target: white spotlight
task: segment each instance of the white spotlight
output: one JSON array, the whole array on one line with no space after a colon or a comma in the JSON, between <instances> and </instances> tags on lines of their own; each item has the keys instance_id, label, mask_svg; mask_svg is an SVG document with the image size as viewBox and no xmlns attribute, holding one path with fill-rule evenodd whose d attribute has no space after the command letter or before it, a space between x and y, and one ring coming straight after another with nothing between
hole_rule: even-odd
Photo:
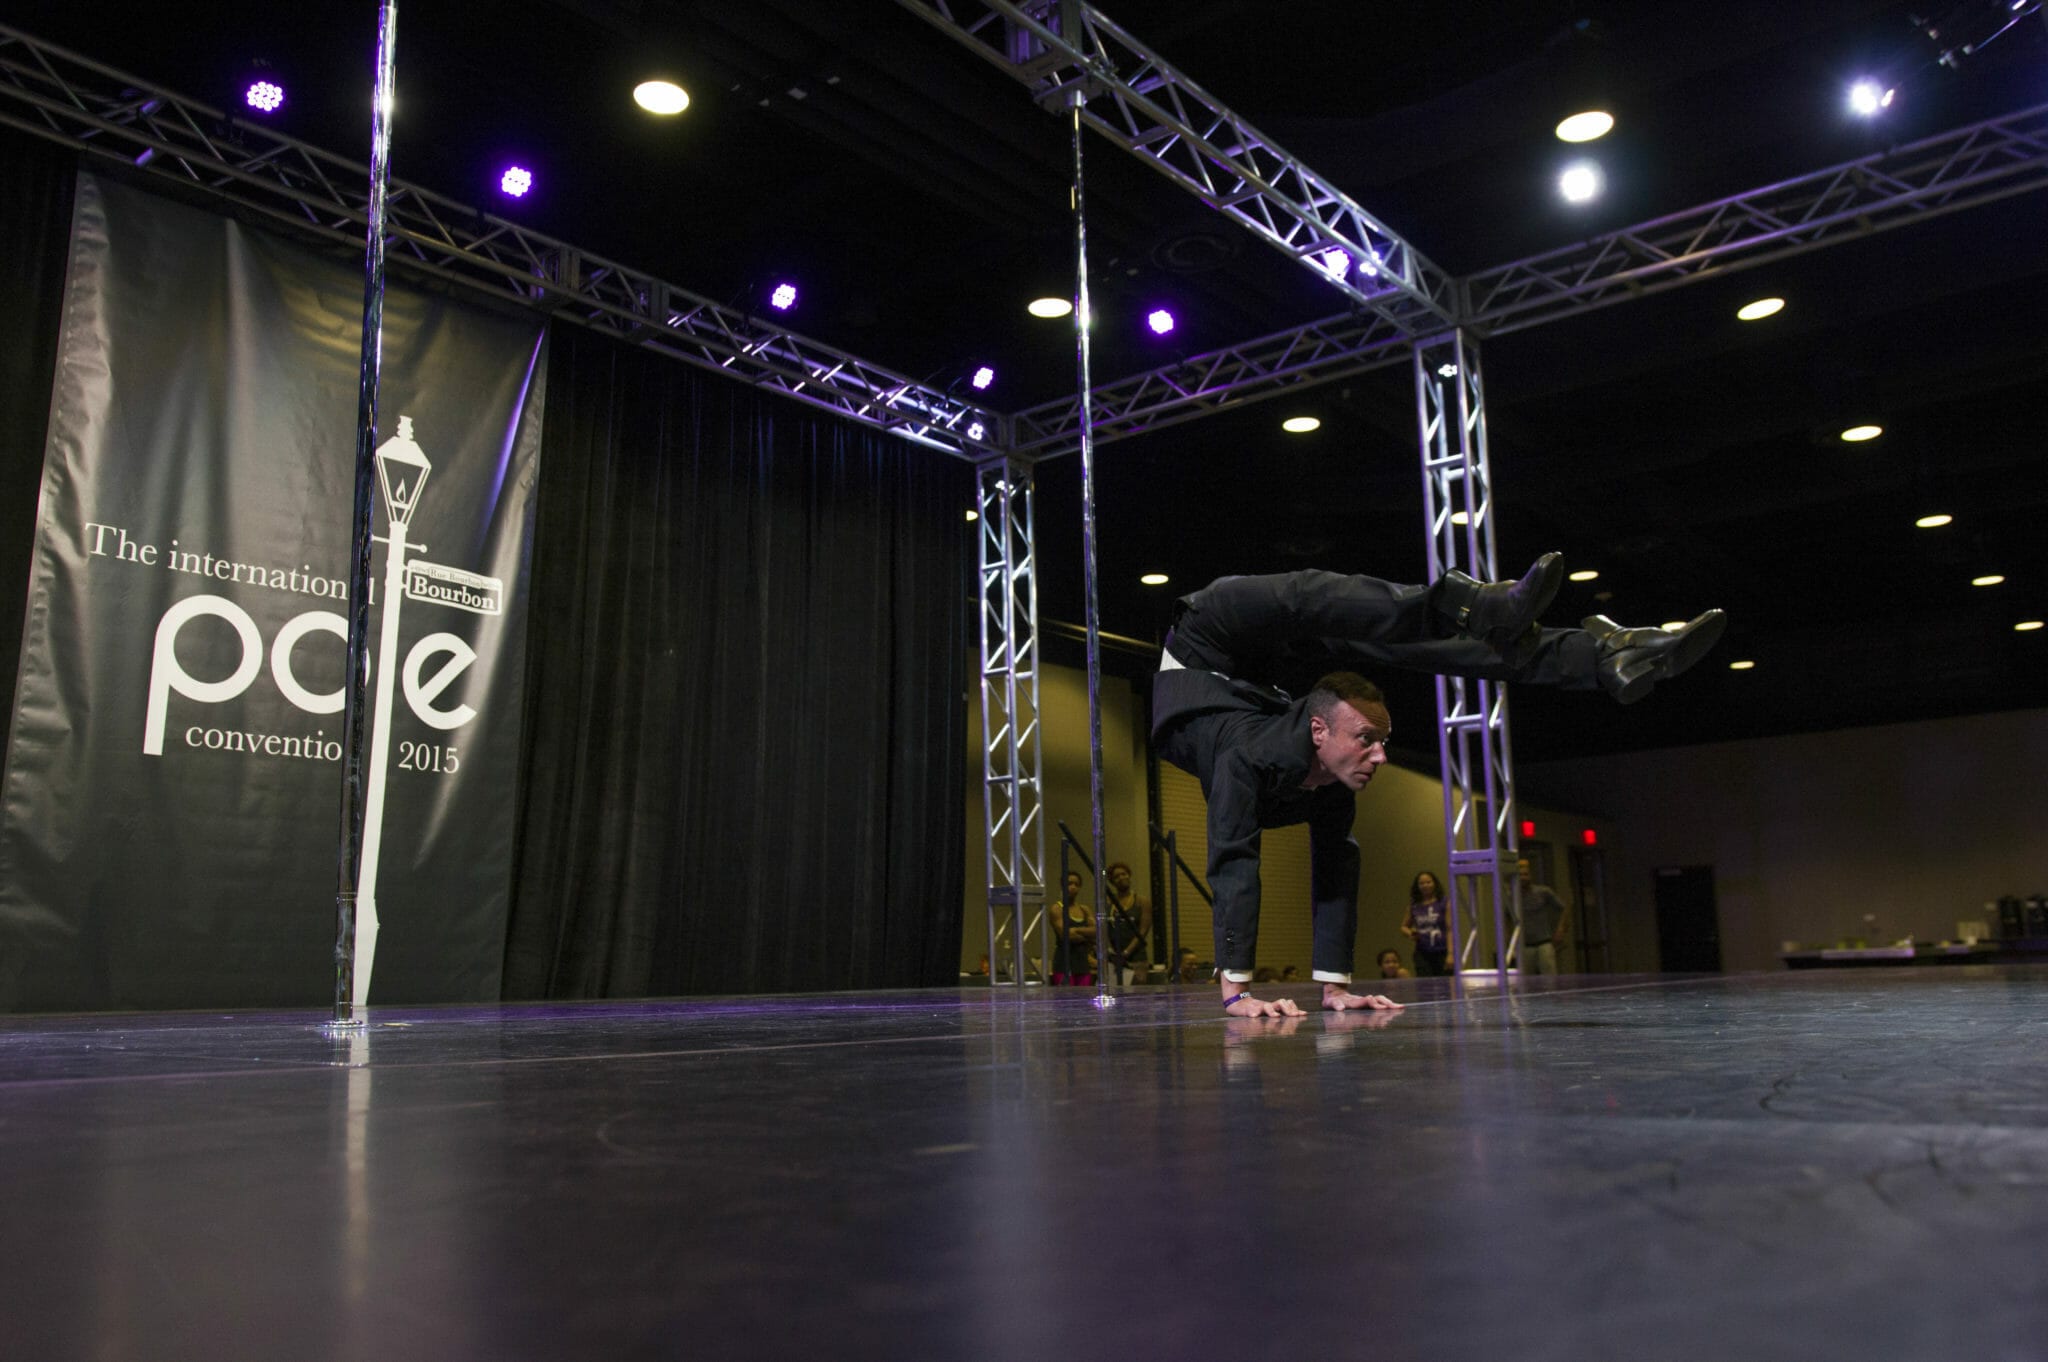
<instances>
[{"instance_id":1,"label":"white spotlight","mask_svg":"<svg viewBox=\"0 0 2048 1362\"><path fill-rule=\"evenodd\" d=\"M1318 418L1311 416L1298 416L1285 419L1282 423L1282 429L1289 433L1298 434L1311 432L1319 429L1321 423Z\"/></svg>"},{"instance_id":2,"label":"white spotlight","mask_svg":"<svg viewBox=\"0 0 2048 1362\"><path fill-rule=\"evenodd\" d=\"M1875 80L1866 78L1856 82L1851 86L1848 96L1848 103L1852 112L1863 117L1874 117L1893 103L1897 91Z\"/></svg>"},{"instance_id":3,"label":"white spotlight","mask_svg":"<svg viewBox=\"0 0 2048 1362\"><path fill-rule=\"evenodd\" d=\"M1064 317L1070 315L1074 306L1068 299L1056 297L1043 297L1028 303L1027 312L1036 317L1050 319Z\"/></svg>"},{"instance_id":4,"label":"white spotlight","mask_svg":"<svg viewBox=\"0 0 2048 1362\"><path fill-rule=\"evenodd\" d=\"M635 87L633 94L636 103L645 110L658 115L669 116L681 113L689 105L689 96L681 87L670 81L657 79L643 82Z\"/></svg>"},{"instance_id":5,"label":"white spotlight","mask_svg":"<svg viewBox=\"0 0 2048 1362\"><path fill-rule=\"evenodd\" d=\"M1590 161L1580 161L1568 166L1561 174L1558 181L1558 191L1567 202L1578 204L1588 203L1600 195L1604 187L1604 176L1597 163Z\"/></svg>"},{"instance_id":6,"label":"white spotlight","mask_svg":"<svg viewBox=\"0 0 2048 1362\"><path fill-rule=\"evenodd\" d=\"M1609 112L1597 110L1589 110L1568 116L1556 125L1555 134L1558 139L1570 143L1581 143L1598 139L1612 130L1615 120Z\"/></svg>"}]
</instances>

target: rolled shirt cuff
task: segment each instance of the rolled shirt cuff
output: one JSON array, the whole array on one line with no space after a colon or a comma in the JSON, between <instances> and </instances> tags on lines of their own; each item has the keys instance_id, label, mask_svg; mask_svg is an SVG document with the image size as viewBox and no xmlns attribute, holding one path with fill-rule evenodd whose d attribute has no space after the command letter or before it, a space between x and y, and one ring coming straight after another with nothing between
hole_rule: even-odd
<instances>
[{"instance_id":1,"label":"rolled shirt cuff","mask_svg":"<svg viewBox=\"0 0 2048 1362\"><path fill-rule=\"evenodd\" d=\"M1226 969L1221 971L1221 977L1225 980L1242 984L1248 984L1253 981L1254 971L1250 970L1234 970Z\"/></svg>"},{"instance_id":2,"label":"rolled shirt cuff","mask_svg":"<svg viewBox=\"0 0 2048 1362\"><path fill-rule=\"evenodd\" d=\"M1342 984L1348 986L1352 981L1353 976L1349 973L1341 973L1332 971L1314 970L1312 974L1312 979L1317 982Z\"/></svg>"}]
</instances>

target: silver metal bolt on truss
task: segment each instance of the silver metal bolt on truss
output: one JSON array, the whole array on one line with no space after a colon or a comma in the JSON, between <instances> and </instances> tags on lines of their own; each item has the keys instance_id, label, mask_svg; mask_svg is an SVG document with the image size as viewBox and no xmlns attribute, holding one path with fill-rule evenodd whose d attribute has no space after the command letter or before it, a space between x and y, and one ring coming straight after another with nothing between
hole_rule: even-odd
<instances>
[{"instance_id":1,"label":"silver metal bolt on truss","mask_svg":"<svg viewBox=\"0 0 2048 1362\"><path fill-rule=\"evenodd\" d=\"M1518 845L1505 684L1460 677L1436 677L1446 852L1449 860L1451 931L1460 963L1465 963L1481 922L1465 925L1460 909L1490 909L1495 969L1506 972L1509 938L1505 895L1520 890L1513 871ZM1456 568L1487 581L1497 577L1494 514L1484 408L1484 387L1477 344L1459 330L1416 343L1413 355L1430 580Z\"/></svg>"},{"instance_id":2,"label":"silver metal bolt on truss","mask_svg":"<svg viewBox=\"0 0 2048 1362\"><path fill-rule=\"evenodd\" d=\"M985 834L991 983L1001 982L999 950L1006 940L1010 948L1009 982L1021 985L1031 977L1025 939L1034 924L1038 929L1037 966L1042 981L1049 952L1041 751L1038 622L1032 476L1028 463L998 456L977 463L979 545L980 671L983 724ZM1038 909L1028 921L1026 907Z\"/></svg>"}]
</instances>

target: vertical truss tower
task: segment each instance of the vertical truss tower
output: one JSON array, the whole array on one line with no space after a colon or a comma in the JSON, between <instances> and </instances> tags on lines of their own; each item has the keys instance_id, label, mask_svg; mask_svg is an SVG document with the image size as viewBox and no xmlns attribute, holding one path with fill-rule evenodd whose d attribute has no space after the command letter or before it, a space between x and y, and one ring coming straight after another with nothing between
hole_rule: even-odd
<instances>
[{"instance_id":1,"label":"vertical truss tower","mask_svg":"<svg viewBox=\"0 0 2048 1362\"><path fill-rule=\"evenodd\" d=\"M1446 847L1451 885L1451 928L1457 960L1464 966L1489 917L1494 968L1506 972L1509 938L1505 896L1518 884L1512 873L1518 847L1505 685L1495 682L1439 675L1436 679ZM1416 341L1413 357L1430 580L1457 568L1483 580L1496 579L1495 521L1487 445L1483 381L1477 344L1462 329Z\"/></svg>"},{"instance_id":2,"label":"vertical truss tower","mask_svg":"<svg viewBox=\"0 0 2048 1362\"><path fill-rule=\"evenodd\" d=\"M980 674L983 730L986 873L991 981L1004 980L1003 945L1008 945L1007 981L1018 985L1047 973L1049 931L1046 924L1045 835L1041 778L1038 619L1032 477L1029 463L1003 455L977 463L979 534ZM1026 946L1033 924L1038 927L1035 958Z\"/></svg>"}]
</instances>

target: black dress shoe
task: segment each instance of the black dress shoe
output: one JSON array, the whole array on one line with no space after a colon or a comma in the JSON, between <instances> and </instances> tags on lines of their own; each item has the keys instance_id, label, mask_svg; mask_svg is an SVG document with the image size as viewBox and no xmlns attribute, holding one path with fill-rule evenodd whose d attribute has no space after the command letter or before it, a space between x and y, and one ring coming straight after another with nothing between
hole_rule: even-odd
<instances>
[{"instance_id":1,"label":"black dress shoe","mask_svg":"<svg viewBox=\"0 0 2048 1362\"><path fill-rule=\"evenodd\" d=\"M1656 682L1679 674L1697 663L1715 645L1726 626L1726 614L1719 609L1708 610L1674 631L1651 627L1627 628L1604 616L1586 617L1581 626L1600 641L1596 675L1601 688L1622 704L1631 704L1648 694Z\"/></svg>"},{"instance_id":2,"label":"black dress shoe","mask_svg":"<svg viewBox=\"0 0 2048 1362\"><path fill-rule=\"evenodd\" d=\"M1512 663L1521 662L1540 636L1532 627L1557 594L1563 578L1561 554L1554 552L1542 555L1518 581L1483 583L1458 570L1446 571L1438 581L1437 611L1454 633L1483 640Z\"/></svg>"}]
</instances>

